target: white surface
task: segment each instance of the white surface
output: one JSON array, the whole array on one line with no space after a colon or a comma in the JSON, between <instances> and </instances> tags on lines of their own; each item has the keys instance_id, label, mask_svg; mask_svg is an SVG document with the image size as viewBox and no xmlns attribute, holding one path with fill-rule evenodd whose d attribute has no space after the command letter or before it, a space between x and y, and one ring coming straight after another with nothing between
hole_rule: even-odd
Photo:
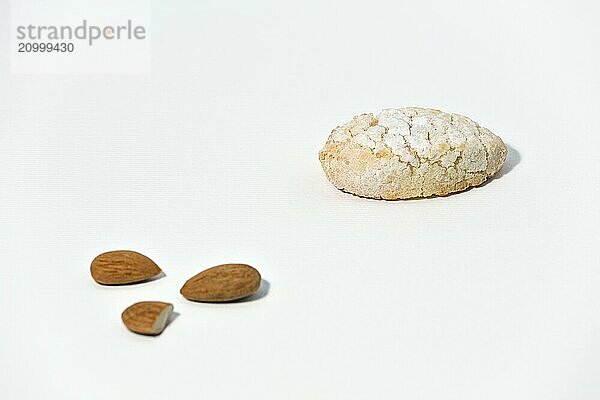
<instances>
[{"instance_id":1,"label":"white surface","mask_svg":"<svg viewBox=\"0 0 600 400\"><path fill-rule=\"evenodd\" d=\"M600 323L598 111L599 70L597 10L592 2L364 2L185 2L152 4L152 75L9 75L7 30L2 30L0 66L0 393L1 399L243 399L597 399L600 395ZM501 177L480 188L445 198L392 202L370 201L336 191L324 178L316 155L332 128L360 112L410 105L430 106L467 115L501 136L512 147L509 163ZM204 268L232 260L256 265L271 285L268 295L256 301L221 306L186 302L177 292L186 279ZM89 263L100 251L131 248L152 257L166 272L167 277L147 284L114 288L97 286L89 276ZM179 315L157 339L129 333L120 321L120 312L134 301L153 300L171 301ZM0 25L8 27L6 0L0 7Z\"/></svg>"}]
</instances>

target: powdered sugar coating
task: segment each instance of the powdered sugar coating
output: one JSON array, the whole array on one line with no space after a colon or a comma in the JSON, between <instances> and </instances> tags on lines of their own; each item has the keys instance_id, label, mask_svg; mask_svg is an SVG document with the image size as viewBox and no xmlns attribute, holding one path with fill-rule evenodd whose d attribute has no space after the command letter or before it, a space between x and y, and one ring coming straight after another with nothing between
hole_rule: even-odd
<instances>
[{"instance_id":1,"label":"powdered sugar coating","mask_svg":"<svg viewBox=\"0 0 600 400\"><path fill-rule=\"evenodd\" d=\"M507 149L501 139L465 116L424 108L410 107L397 109L384 109L376 116L365 114L356 116L349 122L334 129L320 155L322 166L329 180L340 189L361 196L380 199L394 199L443 195L481 184L499 170L506 159Z\"/></svg>"}]
</instances>

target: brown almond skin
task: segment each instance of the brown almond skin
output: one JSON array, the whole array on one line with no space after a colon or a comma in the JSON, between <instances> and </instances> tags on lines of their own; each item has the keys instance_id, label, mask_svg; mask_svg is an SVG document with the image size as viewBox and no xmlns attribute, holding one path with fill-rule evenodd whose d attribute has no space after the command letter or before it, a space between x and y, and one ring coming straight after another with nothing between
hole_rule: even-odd
<instances>
[{"instance_id":1,"label":"brown almond skin","mask_svg":"<svg viewBox=\"0 0 600 400\"><path fill-rule=\"evenodd\" d=\"M187 300L202 302L226 302L240 299L249 296L258 290L261 282L261 274L254 268L245 264L223 264L208 269L201 272L188 280L179 291Z\"/></svg>"},{"instance_id":2,"label":"brown almond skin","mask_svg":"<svg viewBox=\"0 0 600 400\"><path fill-rule=\"evenodd\" d=\"M130 330L135 333L146 335L159 335L164 329L166 321L173 310L173 304L154 301L145 301L133 304L123 311L121 318L126 327ZM169 312L162 323L157 323L157 319L163 311ZM169 308L169 310L165 310L165 308Z\"/></svg>"},{"instance_id":3,"label":"brown almond skin","mask_svg":"<svg viewBox=\"0 0 600 400\"><path fill-rule=\"evenodd\" d=\"M118 285L135 283L147 280L163 272L151 259L141 254L134 251L124 250L117 251L112 251L100 254L92 261L90 269L92 277L97 283L105 285Z\"/></svg>"}]
</instances>

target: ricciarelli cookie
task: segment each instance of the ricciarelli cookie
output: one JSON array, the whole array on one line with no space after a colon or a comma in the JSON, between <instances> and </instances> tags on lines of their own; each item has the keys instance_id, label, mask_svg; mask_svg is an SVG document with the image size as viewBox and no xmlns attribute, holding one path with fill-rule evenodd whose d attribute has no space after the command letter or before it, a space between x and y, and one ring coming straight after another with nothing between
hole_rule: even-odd
<instances>
[{"instance_id":1,"label":"ricciarelli cookie","mask_svg":"<svg viewBox=\"0 0 600 400\"><path fill-rule=\"evenodd\" d=\"M333 130L318 156L328 180L340 190L363 197L392 200L445 195L480 185L500 170L507 157L507 148L501 139L490 131L465 116L424 108L411 107L395 109L385 109L375 116L369 113L356 116L349 122Z\"/></svg>"}]
</instances>

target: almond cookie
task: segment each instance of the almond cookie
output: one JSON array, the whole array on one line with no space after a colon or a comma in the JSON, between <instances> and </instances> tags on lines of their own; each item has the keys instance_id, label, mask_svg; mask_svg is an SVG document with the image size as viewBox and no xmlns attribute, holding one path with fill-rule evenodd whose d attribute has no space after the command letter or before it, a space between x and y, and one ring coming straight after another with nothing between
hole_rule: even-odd
<instances>
[{"instance_id":1,"label":"almond cookie","mask_svg":"<svg viewBox=\"0 0 600 400\"><path fill-rule=\"evenodd\" d=\"M362 197L391 200L445 195L480 185L499 171L506 159L508 149L499 137L465 116L425 108L409 107L396 109L385 109L375 116L369 113L356 116L349 122L333 130L319 156L324 171L328 179L339 189Z\"/></svg>"}]
</instances>

